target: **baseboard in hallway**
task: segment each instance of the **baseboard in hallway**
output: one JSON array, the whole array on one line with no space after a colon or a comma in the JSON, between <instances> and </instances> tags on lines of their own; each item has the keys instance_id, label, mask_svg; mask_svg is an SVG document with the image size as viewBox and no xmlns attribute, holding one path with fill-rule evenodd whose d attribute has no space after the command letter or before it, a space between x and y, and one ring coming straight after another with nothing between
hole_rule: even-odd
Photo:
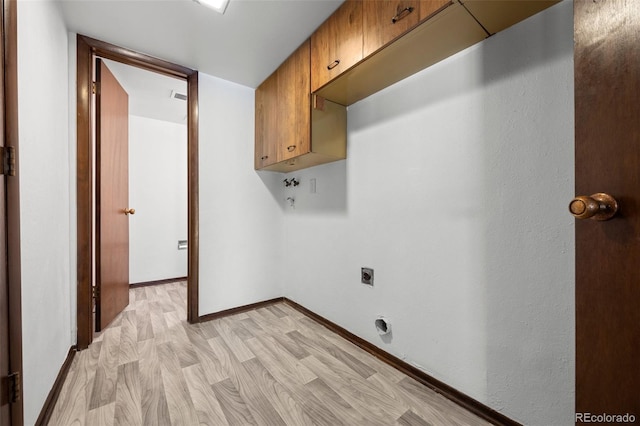
<instances>
[{"instance_id":1,"label":"baseboard in hallway","mask_svg":"<svg viewBox=\"0 0 640 426\"><path fill-rule=\"evenodd\" d=\"M54 408L58 400L61 391L76 354L76 345L71 346L50 391L35 424L37 426L43 426L48 424L53 413Z\"/></svg>"},{"instance_id":2,"label":"baseboard in hallway","mask_svg":"<svg viewBox=\"0 0 640 426\"><path fill-rule=\"evenodd\" d=\"M166 284L183 281L187 281L188 277L177 277L179 278L174 278L158 280L141 282L134 283L130 283L130 288L149 286L159 285Z\"/></svg>"}]
</instances>

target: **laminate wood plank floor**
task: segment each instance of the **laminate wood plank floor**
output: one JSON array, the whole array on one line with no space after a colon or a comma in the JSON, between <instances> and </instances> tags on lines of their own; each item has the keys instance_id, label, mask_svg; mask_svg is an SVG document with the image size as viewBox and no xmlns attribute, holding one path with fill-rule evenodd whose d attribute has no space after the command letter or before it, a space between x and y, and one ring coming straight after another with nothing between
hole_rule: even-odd
<instances>
[{"instance_id":1,"label":"laminate wood plank floor","mask_svg":"<svg viewBox=\"0 0 640 426\"><path fill-rule=\"evenodd\" d=\"M55 426L80 425L291 425L295 426L318 425L334 426L343 425L487 425L490 424L367 353L285 303L279 303L192 326L186 322L186 281L130 289L130 305L94 341L87 350L78 353L72 364L49 423Z\"/></svg>"}]
</instances>

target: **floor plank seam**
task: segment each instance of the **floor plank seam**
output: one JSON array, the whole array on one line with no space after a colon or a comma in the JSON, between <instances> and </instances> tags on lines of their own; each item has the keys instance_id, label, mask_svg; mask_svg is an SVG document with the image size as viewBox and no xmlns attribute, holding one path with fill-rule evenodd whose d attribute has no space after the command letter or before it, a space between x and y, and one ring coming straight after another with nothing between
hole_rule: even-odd
<instances>
[{"instance_id":1,"label":"floor plank seam","mask_svg":"<svg viewBox=\"0 0 640 426\"><path fill-rule=\"evenodd\" d=\"M321 322L282 299L256 304L249 309L234 310L209 321L190 324L186 321L186 282L131 288L130 304L85 351L79 353L71 366L48 424L59 426L71 424L104 425L168 424L191 425L390 425L486 425L491 424L452 402L340 336Z\"/></svg>"}]
</instances>

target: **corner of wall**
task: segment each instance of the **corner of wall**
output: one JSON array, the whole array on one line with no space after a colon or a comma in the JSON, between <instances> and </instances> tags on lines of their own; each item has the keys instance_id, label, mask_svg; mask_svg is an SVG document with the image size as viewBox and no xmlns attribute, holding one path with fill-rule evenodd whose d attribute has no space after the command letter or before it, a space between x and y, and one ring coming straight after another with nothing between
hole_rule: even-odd
<instances>
[{"instance_id":1,"label":"corner of wall","mask_svg":"<svg viewBox=\"0 0 640 426\"><path fill-rule=\"evenodd\" d=\"M77 107L76 90L77 57L76 53L77 41L77 34L72 32L68 32L68 82L69 92L68 96L69 114L69 121L68 125L69 133L69 223L70 236L69 257L70 285L70 307L69 314L71 341L74 346L77 342L77 218L77 164L76 159L77 149L76 136L77 132L76 123L77 114L75 112Z\"/></svg>"},{"instance_id":2,"label":"corner of wall","mask_svg":"<svg viewBox=\"0 0 640 426\"><path fill-rule=\"evenodd\" d=\"M200 155L200 310L202 315L282 296L281 271L280 260L283 241L282 230L283 223L281 199L277 173L256 172L253 167L254 133L254 89L249 88L201 73L199 83Z\"/></svg>"}]
</instances>

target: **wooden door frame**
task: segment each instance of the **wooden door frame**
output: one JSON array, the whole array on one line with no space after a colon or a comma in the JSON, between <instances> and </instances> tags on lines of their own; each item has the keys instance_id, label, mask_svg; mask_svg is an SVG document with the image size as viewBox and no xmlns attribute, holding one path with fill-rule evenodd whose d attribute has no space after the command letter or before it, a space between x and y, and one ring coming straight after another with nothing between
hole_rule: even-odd
<instances>
[{"instance_id":1,"label":"wooden door frame","mask_svg":"<svg viewBox=\"0 0 640 426\"><path fill-rule=\"evenodd\" d=\"M2 0L2 67L4 72L3 89L4 138L5 146L13 146L16 151L16 176L6 177L6 221L7 251L7 287L8 316L9 368L10 372L18 372L23 378L22 351L21 273L20 246L20 208L19 185L18 109L17 60L17 0ZM23 411L22 392L20 391L17 402L10 405L10 416L12 425L23 425Z\"/></svg>"},{"instance_id":2,"label":"wooden door frame","mask_svg":"<svg viewBox=\"0 0 640 426\"><path fill-rule=\"evenodd\" d=\"M76 82L77 96L77 295L77 345L79 350L86 349L93 339L92 308L92 256L94 244L92 232L93 203L92 180L94 175L92 137L92 108L91 101L94 61L94 55L169 76L185 80L187 84L188 169L188 240L187 319L191 324L199 321L198 299L199 271L199 244L198 125L198 72L194 70L108 43L77 34L77 78Z\"/></svg>"}]
</instances>

